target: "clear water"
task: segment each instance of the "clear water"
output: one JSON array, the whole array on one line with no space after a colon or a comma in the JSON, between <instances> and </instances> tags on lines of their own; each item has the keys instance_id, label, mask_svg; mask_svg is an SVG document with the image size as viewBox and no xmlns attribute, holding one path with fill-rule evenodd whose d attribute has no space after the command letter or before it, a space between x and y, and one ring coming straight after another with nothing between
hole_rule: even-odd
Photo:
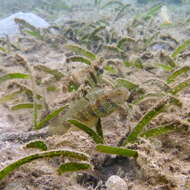
<instances>
[{"instance_id":1,"label":"clear water","mask_svg":"<svg viewBox=\"0 0 190 190\"><path fill-rule=\"evenodd\" d=\"M118 22L119 28L121 29L123 24L119 21L127 19L130 20L143 14L153 7L160 4L163 6L166 6L166 15L171 23L189 18L190 12L189 10L190 2L189 0L130 0L115 0L117 1L109 0L56 0L0 0L0 35L4 34L7 35L11 34L18 33L18 29L14 24L14 18L21 13L34 14L40 17L45 20L43 21L41 20L29 15L21 16L20 17L36 27L44 28L50 24L64 24L68 21L77 20L83 21L92 22L100 20L105 20L112 23L111 26L116 24L117 22L111 22L114 20L113 16L114 17L120 16L116 19ZM159 20L164 19L160 17L160 13L161 7L152 15ZM131 5L127 8L123 7L128 4ZM12 19L9 18L12 16ZM7 18L4 20L2 19Z\"/></svg>"},{"instance_id":2,"label":"clear water","mask_svg":"<svg viewBox=\"0 0 190 190\"><path fill-rule=\"evenodd\" d=\"M74 8L78 7L82 8L87 7L94 9L96 9L98 4L102 8L106 3L114 1L112 0L60 0L26 0L28 1L22 0L0 0L0 17L4 17L9 16L20 11L27 12L31 12L36 13L45 17L51 18L52 22L54 18L58 17L63 14L69 10L69 8ZM182 6L188 5L190 2L189 0L136 0L117 0L117 2L133 4L135 6L146 7L146 6L159 3L166 4L169 6L175 5L179 7ZM112 7L118 7L116 2L114 6L114 3Z\"/></svg>"}]
</instances>

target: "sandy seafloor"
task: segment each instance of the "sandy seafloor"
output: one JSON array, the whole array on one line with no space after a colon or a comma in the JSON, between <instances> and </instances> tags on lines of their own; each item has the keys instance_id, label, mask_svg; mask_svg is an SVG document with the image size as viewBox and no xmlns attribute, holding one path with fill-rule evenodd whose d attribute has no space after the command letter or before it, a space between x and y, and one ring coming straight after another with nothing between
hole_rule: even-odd
<instances>
[{"instance_id":1,"label":"sandy seafloor","mask_svg":"<svg viewBox=\"0 0 190 190\"><path fill-rule=\"evenodd\" d=\"M13 72L27 72L24 67L19 64L18 56L23 57L29 65L44 65L62 72L64 76L60 81L55 81L50 74L34 70L34 76L46 84L37 86L36 92L44 96L50 111L54 109L77 100L80 95L80 91L68 91L69 82L73 82L85 88L85 80L89 79L89 72L94 72L93 68L83 63L66 62L67 58L74 54L65 48L65 44L74 43L88 49L96 54L97 59L92 63L104 68L104 77L114 81L121 78L131 81L144 90L144 94L157 94L158 96L148 96L137 103L128 100L123 104L128 111L118 110L102 119L102 123L106 144L116 146L122 137L132 130L145 113L162 99L161 93L169 93L165 88L164 83L170 74L182 67L189 67L189 45L172 60L177 64L172 67L166 56L171 56L175 49L185 41L190 39L190 25L188 19L190 15L190 4L167 4L168 14L171 21L170 25L162 26L163 21L159 11L155 16L145 21L138 14L144 12L154 4L141 5L132 3L131 7L126 10L125 14L116 20L117 12L113 9L101 9L83 6L61 15L55 19L58 26L65 23L62 28L46 35L45 40L37 39L33 36L20 34L7 40L2 38L0 47L9 48L7 52L0 51L0 75ZM136 143L127 147L138 151L138 159L110 156L105 163L106 155L99 153L95 151L95 144L88 135L79 130L71 130L63 135L45 135L45 132L32 132L32 110L28 109L12 111L10 106L29 101L27 95L21 94L8 101L1 101L0 110L0 169L24 156L38 151L24 148L24 144L31 140L42 138L48 146L49 150L68 148L74 150L81 151L90 155L92 163L96 169L87 172L67 173L61 176L57 174L56 169L62 161L69 162L68 158L59 158L43 159L31 162L17 169L0 182L0 190L70 190L105 189L104 183L112 175L118 175L126 182L128 190L190 190L190 131L188 123L190 111L190 95L189 86L186 87L174 96L182 103L181 108L172 106L152 120L144 129L148 129L170 124L177 126L178 130L150 139L139 138ZM32 88L31 81L19 80L11 80L0 84L0 97L17 90L15 82ZM97 21L106 22L106 29L99 31L98 36L104 38L103 42L94 38L89 37L87 43L81 43L81 36L92 33L93 29L101 25ZM115 46L119 40L129 36L133 41L128 41L121 47L124 54L107 50L103 46L110 45ZM167 88L172 88L189 77L189 69L184 73L178 76ZM132 100L139 96L135 91L129 90ZM44 92L45 87L54 86L57 90ZM169 65L171 70L164 70L159 64ZM99 84L103 89L110 88L109 83ZM126 60L134 66L128 67L122 63ZM56 118L45 127L47 128L60 119ZM99 65L98 58L104 57L104 62ZM137 67L133 64L140 60L141 68ZM40 118L44 114L43 110L38 113ZM105 69L108 64L113 70ZM45 19L46 14L41 12ZM135 22L134 16L138 16ZM90 24L95 25L90 28Z\"/></svg>"}]
</instances>

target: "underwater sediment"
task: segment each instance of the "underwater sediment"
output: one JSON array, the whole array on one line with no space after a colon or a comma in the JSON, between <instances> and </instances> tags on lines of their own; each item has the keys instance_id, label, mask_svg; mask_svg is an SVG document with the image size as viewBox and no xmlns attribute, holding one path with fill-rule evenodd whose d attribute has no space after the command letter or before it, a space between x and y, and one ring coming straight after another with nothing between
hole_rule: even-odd
<instances>
[{"instance_id":1,"label":"underwater sediment","mask_svg":"<svg viewBox=\"0 0 190 190\"><path fill-rule=\"evenodd\" d=\"M158 1L142 0L132 1L109 1L105 0L85 1L31 1L23 5L21 0L13 2L4 1L0 7L2 14L0 21L12 17L11 22L6 21L4 30L11 28L11 34L4 32L0 38L0 149L0 189L5 190L19 189L24 190L55 190L97 189L101 190L124 189L134 190L138 189L147 190L190 190L190 152L189 147L190 123L190 96L189 33L190 1ZM15 17L21 11L25 12L19 18ZM40 17L29 16L23 17L29 14ZM14 10L9 8L15 4ZM40 21L44 20L45 27ZM8 24L15 27L8 27Z\"/></svg>"}]
</instances>

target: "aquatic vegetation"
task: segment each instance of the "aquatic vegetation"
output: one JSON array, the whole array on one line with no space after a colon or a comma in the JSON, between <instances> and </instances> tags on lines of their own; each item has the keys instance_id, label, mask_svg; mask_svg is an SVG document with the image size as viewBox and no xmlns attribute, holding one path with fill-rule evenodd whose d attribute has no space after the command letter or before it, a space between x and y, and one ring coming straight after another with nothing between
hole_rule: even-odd
<instances>
[{"instance_id":1,"label":"aquatic vegetation","mask_svg":"<svg viewBox=\"0 0 190 190\"><path fill-rule=\"evenodd\" d=\"M94 38L97 34L98 33L106 28L106 26L98 26L98 27L94 29L95 30L91 32L93 33L89 34L89 39L93 39L93 36Z\"/></svg>"},{"instance_id":2,"label":"aquatic vegetation","mask_svg":"<svg viewBox=\"0 0 190 190\"><path fill-rule=\"evenodd\" d=\"M13 81L12 85L17 87L21 89L15 93L15 92L12 93L4 96L3 98L2 96L2 102L7 101L12 99L23 92L25 92L29 99L33 103L27 102L28 103L23 103L12 106L11 107L10 109L16 111L14 110L25 109L33 109L33 128L34 126L34 129L37 124L38 114L38 110L42 108L42 105L38 104L38 100L42 97L36 93L36 84L31 67L28 66L27 62L23 59L20 61L24 64L20 64L29 72L29 74L19 73L10 73L6 74L1 77L0 76L0 81L3 82L9 80L13 80ZM27 87L22 85L17 82L14 82L15 79L31 79L28 81L31 81L32 85L32 90Z\"/></svg>"},{"instance_id":3,"label":"aquatic vegetation","mask_svg":"<svg viewBox=\"0 0 190 190\"><path fill-rule=\"evenodd\" d=\"M170 97L165 97L148 111L141 119L130 134L129 135L123 143L123 145L125 145L129 143L134 143L137 139L137 138L140 134L145 126L153 119L162 112L164 112L169 105L174 104L178 106L181 106L181 103L176 98L169 96Z\"/></svg>"},{"instance_id":4,"label":"aquatic vegetation","mask_svg":"<svg viewBox=\"0 0 190 190\"><path fill-rule=\"evenodd\" d=\"M18 104L13 106L12 105L10 109L13 111L19 110L22 109L32 109L33 107L33 103L21 103L23 104ZM38 104L37 107L37 109L42 109L42 105Z\"/></svg>"},{"instance_id":5,"label":"aquatic vegetation","mask_svg":"<svg viewBox=\"0 0 190 190\"><path fill-rule=\"evenodd\" d=\"M0 52L3 53L8 54L9 52L9 50L3 47L0 47Z\"/></svg>"},{"instance_id":6,"label":"aquatic vegetation","mask_svg":"<svg viewBox=\"0 0 190 190\"><path fill-rule=\"evenodd\" d=\"M178 84L170 90L169 91L170 93L175 95L176 94L182 90L190 85L190 77L189 77L183 81L182 82Z\"/></svg>"},{"instance_id":7,"label":"aquatic vegetation","mask_svg":"<svg viewBox=\"0 0 190 190\"><path fill-rule=\"evenodd\" d=\"M101 0L94 0L94 4L96 7L99 3L100 5Z\"/></svg>"},{"instance_id":8,"label":"aquatic vegetation","mask_svg":"<svg viewBox=\"0 0 190 190\"><path fill-rule=\"evenodd\" d=\"M139 86L140 85L135 84L128 80L122 78L118 78L115 82L115 86L118 87L122 87L126 88L130 91L130 95L128 101L128 102L132 102L133 104L139 100L145 93L144 89Z\"/></svg>"},{"instance_id":9,"label":"aquatic vegetation","mask_svg":"<svg viewBox=\"0 0 190 190\"><path fill-rule=\"evenodd\" d=\"M96 131L99 136L102 137L103 141L104 140L104 136L101 122L101 119L99 118L96 124Z\"/></svg>"},{"instance_id":10,"label":"aquatic vegetation","mask_svg":"<svg viewBox=\"0 0 190 190\"><path fill-rule=\"evenodd\" d=\"M166 123L166 125L150 129L146 130L145 132L141 134L141 136L146 138L155 137L175 131L179 132L185 129L185 130L189 128L190 126L190 124L188 122L178 118L174 119L172 119L174 120L168 123Z\"/></svg>"},{"instance_id":11,"label":"aquatic vegetation","mask_svg":"<svg viewBox=\"0 0 190 190\"><path fill-rule=\"evenodd\" d=\"M70 56L72 57L68 57L66 60L68 63L73 62L79 62L84 63L88 65L91 65L92 64L90 60L84 57L80 56Z\"/></svg>"},{"instance_id":12,"label":"aquatic vegetation","mask_svg":"<svg viewBox=\"0 0 190 190\"><path fill-rule=\"evenodd\" d=\"M189 40L182 41L167 33L160 25L157 17L160 11L165 24L169 24L170 20L164 12L163 4L154 2L151 8L148 4L145 9L114 0L108 1L96 0L88 4L84 3L70 7L69 2L65 2L68 7L63 10L70 10L73 18L75 18L73 12L82 11L90 13L92 7L96 7L97 17L92 21L78 18L64 21L62 26L56 25L44 30L37 30L24 23L20 23L24 36L18 40L20 49L13 46L16 42L0 41L2 60L7 62L7 68L0 70L1 74L0 81L5 92L0 98L0 103L4 103L5 108L13 112L14 117L22 109L29 109L25 114L30 114L32 108L32 123L29 127L38 132L42 130L49 130L47 139L30 141L23 147L37 149L43 152L26 156L14 162L0 171L0 179L4 179L8 174L22 165L36 159L41 158L75 154L69 162L61 164L57 169L58 174L86 170L93 170L89 172L96 176L96 164L102 164L92 153L91 157L79 152L66 152L63 148L63 154L57 150L46 150L55 142L45 143L52 139L56 141L66 138L67 142L55 143L55 146L72 146L75 133L79 134L76 129L87 134L93 146L92 152L97 151L95 155L106 154L116 155L116 157L130 157L136 161L141 153L138 148L149 137L151 144L153 139L159 137L158 141L162 141L161 135L178 135L190 127L188 120L189 116L188 109L184 111L181 102L185 101L182 90L190 85L189 72L189 66L181 66L181 60L188 61ZM58 69L47 66L54 58L50 57L55 52L55 61L63 55ZM53 1L57 10L57 15L61 13L61 4L52 0L44 5L45 9L49 9ZM184 22L180 23L176 22L169 26L175 29L184 26ZM9 73L10 67L17 67L16 70L21 69L20 73ZM103 117L113 117L114 122L113 126ZM14 54L15 50L27 57L28 61L18 54ZM93 167L88 160L95 160L95 173ZM51 53L44 61L43 56L46 52ZM103 162L109 156L101 155ZM73 157L77 160L86 162L73 162ZM36 57L31 57L32 53L36 53ZM122 137L121 142L115 142ZM86 149L87 143L82 147ZM184 94L189 94L187 89ZM53 136L55 134L64 136ZM50 16L55 16L55 12ZM77 141L78 145L82 142ZM140 15L138 11L142 10Z\"/></svg>"},{"instance_id":13,"label":"aquatic vegetation","mask_svg":"<svg viewBox=\"0 0 190 190\"><path fill-rule=\"evenodd\" d=\"M152 137L156 137L160 135L166 134L177 129L176 128L174 125L167 125L165 126L158 127L156 128L150 129L141 134L142 137L148 138Z\"/></svg>"},{"instance_id":14,"label":"aquatic vegetation","mask_svg":"<svg viewBox=\"0 0 190 190\"><path fill-rule=\"evenodd\" d=\"M131 62L127 61L124 61L123 64L127 67L132 67L140 69L144 68L143 67L143 66L140 61L136 60Z\"/></svg>"},{"instance_id":15,"label":"aquatic vegetation","mask_svg":"<svg viewBox=\"0 0 190 190\"><path fill-rule=\"evenodd\" d=\"M157 67L163 69L164 71L171 72L173 69L174 68L169 65L161 64L156 64Z\"/></svg>"},{"instance_id":16,"label":"aquatic vegetation","mask_svg":"<svg viewBox=\"0 0 190 190\"><path fill-rule=\"evenodd\" d=\"M7 74L3 76L0 77L0 83L1 83L8 80L17 79L29 79L30 78L28 74L20 73L11 73Z\"/></svg>"},{"instance_id":17,"label":"aquatic vegetation","mask_svg":"<svg viewBox=\"0 0 190 190\"><path fill-rule=\"evenodd\" d=\"M113 154L117 155L130 157L134 157L134 158L138 156L138 152L137 151L125 148L117 147L102 145L96 145L96 151L107 154Z\"/></svg>"},{"instance_id":18,"label":"aquatic vegetation","mask_svg":"<svg viewBox=\"0 0 190 190\"><path fill-rule=\"evenodd\" d=\"M57 88L56 86L52 84L52 85L47 86L47 92L54 92L58 89Z\"/></svg>"},{"instance_id":19,"label":"aquatic vegetation","mask_svg":"<svg viewBox=\"0 0 190 190\"><path fill-rule=\"evenodd\" d=\"M33 141L32 141L26 144L25 147L28 148L35 148L40 150L45 151L49 148L47 146L43 141L37 140Z\"/></svg>"},{"instance_id":20,"label":"aquatic vegetation","mask_svg":"<svg viewBox=\"0 0 190 190\"><path fill-rule=\"evenodd\" d=\"M177 65L172 56L166 55L163 53L161 53L160 58L161 61L165 62L165 64L171 66L173 68L175 68Z\"/></svg>"},{"instance_id":21,"label":"aquatic vegetation","mask_svg":"<svg viewBox=\"0 0 190 190\"><path fill-rule=\"evenodd\" d=\"M160 86L160 89L166 92L167 91L171 89L171 88L166 82L156 78L152 78L144 82L144 84L150 83L151 84L156 84L159 88Z\"/></svg>"},{"instance_id":22,"label":"aquatic vegetation","mask_svg":"<svg viewBox=\"0 0 190 190\"><path fill-rule=\"evenodd\" d=\"M20 94L21 94L21 90L17 90L13 92L5 95L1 97L0 98L0 103L4 103L13 99Z\"/></svg>"},{"instance_id":23,"label":"aquatic vegetation","mask_svg":"<svg viewBox=\"0 0 190 190\"><path fill-rule=\"evenodd\" d=\"M24 164L28 163L34 160L49 157L47 158L51 158L57 156L64 156L69 158L73 158L84 161L88 161L89 160L89 156L83 153L77 152L78 151L64 150L53 150L49 151L46 151L29 155L29 156L24 157L16 161L11 164L10 164L1 170L0 171L0 180L1 180L7 176L10 173L14 170L18 168ZM65 173L68 170L64 170ZM77 167L75 171L79 168ZM70 171L70 168L67 169ZM74 172L74 169L73 170Z\"/></svg>"},{"instance_id":24,"label":"aquatic vegetation","mask_svg":"<svg viewBox=\"0 0 190 190\"><path fill-rule=\"evenodd\" d=\"M113 67L113 66L106 65L102 68L104 68L104 70L114 74L114 73L118 73L117 72Z\"/></svg>"},{"instance_id":25,"label":"aquatic vegetation","mask_svg":"<svg viewBox=\"0 0 190 190\"><path fill-rule=\"evenodd\" d=\"M185 66L183 67L179 69L178 69L171 74L167 79L167 83L169 83L174 82L176 78L180 75L189 71L190 69L190 67L189 66Z\"/></svg>"},{"instance_id":26,"label":"aquatic vegetation","mask_svg":"<svg viewBox=\"0 0 190 190\"><path fill-rule=\"evenodd\" d=\"M68 91L70 92L77 91L79 87L79 85L73 82L70 82L68 86Z\"/></svg>"},{"instance_id":27,"label":"aquatic vegetation","mask_svg":"<svg viewBox=\"0 0 190 190\"><path fill-rule=\"evenodd\" d=\"M38 122L37 123L35 127L36 131L38 129L40 129L46 125L47 125L49 121L55 117L67 107L68 106L65 106L61 107L53 111L47 115L45 115L47 116Z\"/></svg>"},{"instance_id":28,"label":"aquatic vegetation","mask_svg":"<svg viewBox=\"0 0 190 190\"><path fill-rule=\"evenodd\" d=\"M127 42L131 42L135 43L136 41L136 40L130 37L124 37L126 38L122 38L122 39L118 41L117 46L118 48L122 49L124 44Z\"/></svg>"},{"instance_id":29,"label":"aquatic vegetation","mask_svg":"<svg viewBox=\"0 0 190 190\"><path fill-rule=\"evenodd\" d=\"M120 57L125 57L126 55L126 53L121 49L114 45L105 45L104 48L109 51L112 52L116 53L116 55L118 55Z\"/></svg>"},{"instance_id":30,"label":"aquatic vegetation","mask_svg":"<svg viewBox=\"0 0 190 190\"><path fill-rule=\"evenodd\" d=\"M19 89L20 89L20 92L22 92L26 94L29 100L32 100L33 98L33 93L32 89L29 89L31 88L26 86L26 85L18 83L18 82L13 81L10 85L14 86ZM39 94L35 95L37 96L37 99L41 99L43 97Z\"/></svg>"},{"instance_id":31,"label":"aquatic vegetation","mask_svg":"<svg viewBox=\"0 0 190 190\"><path fill-rule=\"evenodd\" d=\"M162 4L159 4L155 5L147 10L145 13L141 14L138 16L137 17L137 18L141 18L145 20L149 20L149 19L157 14L158 14L158 13L160 10L162 6Z\"/></svg>"},{"instance_id":32,"label":"aquatic vegetation","mask_svg":"<svg viewBox=\"0 0 190 190\"><path fill-rule=\"evenodd\" d=\"M122 6L120 10L118 12L114 20L115 22L124 16L125 14L126 9L128 9L130 5L129 4L125 4L127 5Z\"/></svg>"},{"instance_id":33,"label":"aquatic vegetation","mask_svg":"<svg viewBox=\"0 0 190 190\"><path fill-rule=\"evenodd\" d=\"M25 69L26 72L30 72L30 68L27 62L21 55L17 54L14 56L15 60L15 64L20 66Z\"/></svg>"},{"instance_id":34,"label":"aquatic vegetation","mask_svg":"<svg viewBox=\"0 0 190 190\"><path fill-rule=\"evenodd\" d=\"M96 55L93 53L77 45L65 45L65 48L69 50L82 55L88 58L93 61L94 60L96 59Z\"/></svg>"},{"instance_id":35,"label":"aquatic vegetation","mask_svg":"<svg viewBox=\"0 0 190 190\"><path fill-rule=\"evenodd\" d=\"M61 10L72 11L72 7L69 3L68 5L68 2L64 0L59 1L53 0L49 0L51 1L44 1L46 2L42 1L43 8L45 6L47 10L52 11L52 10L61 11Z\"/></svg>"},{"instance_id":36,"label":"aquatic vegetation","mask_svg":"<svg viewBox=\"0 0 190 190\"><path fill-rule=\"evenodd\" d=\"M41 32L33 31L26 30L23 32L34 37L38 39L42 39L42 35L39 33Z\"/></svg>"},{"instance_id":37,"label":"aquatic vegetation","mask_svg":"<svg viewBox=\"0 0 190 190\"><path fill-rule=\"evenodd\" d=\"M99 127L99 129L96 128L96 132L92 130L92 129L81 123L75 120L69 120L69 122L77 127L89 135L97 145L96 146L96 151L101 152L99 153L112 154L123 156L132 157L137 157L138 155L137 151L125 148L117 147L110 146L104 145L104 139L103 134L102 127ZM100 119L97 125L98 126L102 125L101 124Z\"/></svg>"},{"instance_id":38,"label":"aquatic vegetation","mask_svg":"<svg viewBox=\"0 0 190 190\"><path fill-rule=\"evenodd\" d=\"M176 48L173 52L171 56L174 58L176 58L176 56L186 49L186 48L190 46L190 40L186 40Z\"/></svg>"},{"instance_id":39,"label":"aquatic vegetation","mask_svg":"<svg viewBox=\"0 0 190 190\"><path fill-rule=\"evenodd\" d=\"M103 143L104 141L102 136L98 136L100 135L87 126L81 123L76 120L69 120L67 121L80 129L86 133L93 139L96 144Z\"/></svg>"},{"instance_id":40,"label":"aquatic vegetation","mask_svg":"<svg viewBox=\"0 0 190 190\"><path fill-rule=\"evenodd\" d=\"M164 97L166 95L163 93L164 94L160 93L146 93L148 94L144 94L140 96L138 97L140 98L138 98L131 103L136 104L140 104L145 101L148 100L150 100L150 98L155 98L156 100L161 97Z\"/></svg>"},{"instance_id":41,"label":"aquatic vegetation","mask_svg":"<svg viewBox=\"0 0 190 190\"><path fill-rule=\"evenodd\" d=\"M116 81L116 86L120 87L124 87L128 89L129 90L135 90L140 87L136 84L135 84L132 82L128 80L120 78L119 77Z\"/></svg>"},{"instance_id":42,"label":"aquatic vegetation","mask_svg":"<svg viewBox=\"0 0 190 190\"><path fill-rule=\"evenodd\" d=\"M61 175L66 172L73 172L87 170L91 170L92 168L92 166L88 163L83 163L69 162L71 163L66 163L61 165L58 169L58 174Z\"/></svg>"},{"instance_id":43,"label":"aquatic vegetation","mask_svg":"<svg viewBox=\"0 0 190 190\"><path fill-rule=\"evenodd\" d=\"M121 1L117 0L112 0L104 4L101 8L103 9L108 8L114 6L112 5L116 6L116 5L120 7L123 7L124 5Z\"/></svg>"},{"instance_id":44,"label":"aquatic vegetation","mask_svg":"<svg viewBox=\"0 0 190 190\"><path fill-rule=\"evenodd\" d=\"M20 32L23 33L30 35L38 39L42 40L43 39L43 35L42 37L40 30L35 27L23 19L19 18L15 18L14 21L15 19L15 23L19 25Z\"/></svg>"},{"instance_id":45,"label":"aquatic vegetation","mask_svg":"<svg viewBox=\"0 0 190 190\"><path fill-rule=\"evenodd\" d=\"M52 69L44 65L43 65L37 64L39 65L34 66L34 69L38 69L37 70L45 72L52 75L57 79L55 80L59 80L63 77L65 76L61 73L61 72L56 69Z\"/></svg>"}]
</instances>

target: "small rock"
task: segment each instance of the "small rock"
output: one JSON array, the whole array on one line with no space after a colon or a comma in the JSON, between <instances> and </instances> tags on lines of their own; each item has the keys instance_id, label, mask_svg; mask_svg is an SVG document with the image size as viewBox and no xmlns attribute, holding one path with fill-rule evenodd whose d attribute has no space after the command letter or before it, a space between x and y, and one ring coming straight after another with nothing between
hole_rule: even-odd
<instances>
[{"instance_id":1,"label":"small rock","mask_svg":"<svg viewBox=\"0 0 190 190\"><path fill-rule=\"evenodd\" d=\"M110 177L109 177L106 183L107 190L128 190L128 187L126 182L121 178L118 176L114 175Z\"/></svg>"},{"instance_id":2,"label":"small rock","mask_svg":"<svg viewBox=\"0 0 190 190\"><path fill-rule=\"evenodd\" d=\"M1 20L0 21L0 37L2 37L8 35L14 35L19 33L19 28L17 24L15 23L14 19L17 18L25 20L27 22L37 28L47 28L49 25L45 20L38 16L32 13L27 13L19 12Z\"/></svg>"}]
</instances>

